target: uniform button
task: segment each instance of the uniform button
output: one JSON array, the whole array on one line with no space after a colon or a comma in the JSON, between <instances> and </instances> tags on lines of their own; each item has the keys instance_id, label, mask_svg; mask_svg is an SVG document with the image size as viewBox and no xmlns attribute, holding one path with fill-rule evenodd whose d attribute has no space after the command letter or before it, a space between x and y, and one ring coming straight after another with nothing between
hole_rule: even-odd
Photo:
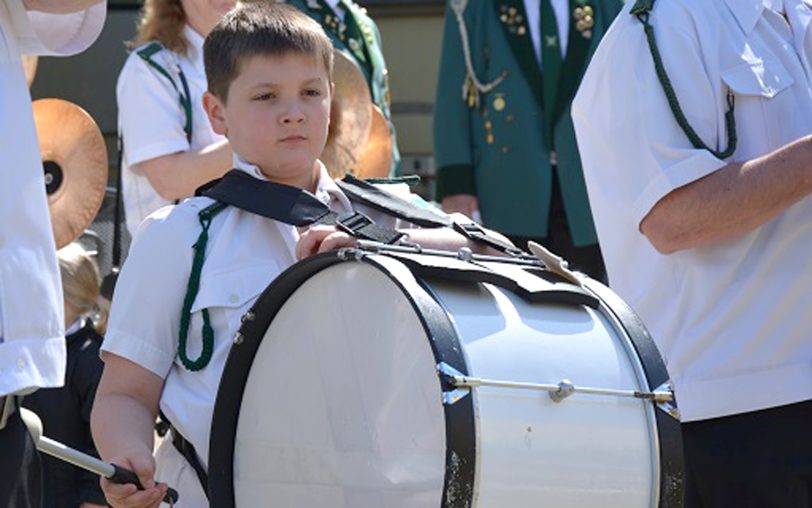
<instances>
[{"instance_id":1,"label":"uniform button","mask_svg":"<svg viewBox=\"0 0 812 508\"><path fill-rule=\"evenodd\" d=\"M502 146L501 148L501 152L507 154L510 150L508 146Z\"/></svg>"},{"instance_id":2,"label":"uniform button","mask_svg":"<svg viewBox=\"0 0 812 508\"><path fill-rule=\"evenodd\" d=\"M505 123L512 123L514 119L513 115L507 115L505 118Z\"/></svg>"},{"instance_id":3,"label":"uniform button","mask_svg":"<svg viewBox=\"0 0 812 508\"><path fill-rule=\"evenodd\" d=\"M237 303L239 300L239 296L236 294L231 294L229 299L231 303Z\"/></svg>"}]
</instances>

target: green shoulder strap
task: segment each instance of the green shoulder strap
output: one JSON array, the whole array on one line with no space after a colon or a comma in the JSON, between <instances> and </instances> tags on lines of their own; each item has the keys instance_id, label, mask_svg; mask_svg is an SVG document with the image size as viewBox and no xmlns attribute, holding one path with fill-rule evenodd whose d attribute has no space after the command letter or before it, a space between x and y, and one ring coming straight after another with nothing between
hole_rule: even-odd
<instances>
[{"instance_id":1,"label":"green shoulder strap","mask_svg":"<svg viewBox=\"0 0 812 508\"><path fill-rule=\"evenodd\" d=\"M187 349L188 332L191 318L191 308L199 290L202 267L205 259L205 252L208 240L208 231L213 218L229 205L221 202L215 202L199 212L198 216L202 229L197 241L194 245L194 257L183 305L181 313L178 352L181 362L188 371L199 371L208 365L212 357L214 346L214 332L210 322L208 310L204 308L202 312L203 322L202 331L203 347L200 355L195 361L188 358Z\"/></svg>"},{"instance_id":2,"label":"green shoulder strap","mask_svg":"<svg viewBox=\"0 0 812 508\"><path fill-rule=\"evenodd\" d=\"M655 70L668 101L669 106L678 124L695 148L707 150L720 160L731 156L735 152L737 144L737 136L734 112L735 108L735 97L729 88L727 96L728 110L725 115L725 121L728 138L728 148L722 151L713 150L704 143L689 123L680 105L670 80L666 72L656 41L653 28L649 22L649 17L654 5L655 0L637 0L630 10L630 14L636 16L643 24L646 37L655 66Z\"/></svg>"},{"instance_id":3,"label":"green shoulder strap","mask_svg":"<svg viewBox=\"0 0 812 508\"><path fill-rule=\"evenodd\" d=\"M167 49L161 43L157 42L153 42L138 50L137 53L146 63L169 81L178 93L179 101L185 113L185 122L184 131L188 140L191 144L192 134L192 113L191 98L188 83L182 70L178 65L178 72L183 91L180 90L169 72L153 58L156 54Z\"/></svg>"}]
</instances>

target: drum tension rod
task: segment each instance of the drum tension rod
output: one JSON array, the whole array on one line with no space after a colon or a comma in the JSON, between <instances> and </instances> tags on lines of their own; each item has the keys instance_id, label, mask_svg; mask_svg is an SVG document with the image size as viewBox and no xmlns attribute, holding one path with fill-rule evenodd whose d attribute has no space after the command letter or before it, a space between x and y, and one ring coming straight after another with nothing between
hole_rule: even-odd
<instances>
[{"instance_id":1,"label":"drum tension rod","mask_svg":"<svg viewBox=\"0 0 812 508\"><path fill-rule=\"evenodd\" d=\"M597 388L578 386L566 379L557 384L545 384L495 380L466 376L447 364L443 362L437 365L438 372L444 384L456 390L444 393L445 402L448 406L463 397L469 392L459 389L465 388L489 387L531 390L548 392L551 399L555 402L560 402L575 393L632 398L652 401L659 404L674 402L674 397L667 385L662 385L659 390L651 391L625 390L605 388Z\"/></svg>"}]
</instances>

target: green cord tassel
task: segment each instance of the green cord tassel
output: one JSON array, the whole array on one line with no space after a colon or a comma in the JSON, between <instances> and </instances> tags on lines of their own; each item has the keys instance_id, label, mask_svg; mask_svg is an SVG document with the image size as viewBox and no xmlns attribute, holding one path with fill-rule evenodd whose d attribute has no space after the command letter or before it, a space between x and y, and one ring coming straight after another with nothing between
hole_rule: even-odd
<instances>
[{"instance_id":1,"label":"green cord tassel","mask_svg":"<svg viewBox=\"0 0 812 508\"><path fill-rule=\"evenodd\" d=\"M187 355L188 333L191 317L191 307L198 293L200 284L200 278L205 257L205 253L208 241L208 230L214 217L228 206L224 203L216 202L199 212L199 219L202 229L197 241L193 246L194 252L193 263L181 314L180 325L178 353L182 363L188 371L198 371L206 367L209 363L213 354L214 344L214 332L210 322L208 309L202 309L203 324L202 331L203 346L200 356L195 360L191 360Z\"/></svg>"},{"instance_id":2,"label":"green cord tassel","mask_svg":"<svg viewBox=\"0 0 812 508\"><path fill-rule=\"evenodd\" d=\"M689 123L680 105L677 97L663 64L662 58L657 45L652 25L649 22L649 16L654 4L654 0L640 0L633 7L631 14L636 15L643 24L646 37L654 63L656 73L666 96L670 108L678 124L690 141L694 148L706 150L719 159L725 159L733 155L737 146L737 133L734 113L735 109L735 99L733 93L729 90L727 96L728 110L725 115L725 123L728 140L728 147L723 151L713 150L704 143Z\"/></svg>"}]
</instances>

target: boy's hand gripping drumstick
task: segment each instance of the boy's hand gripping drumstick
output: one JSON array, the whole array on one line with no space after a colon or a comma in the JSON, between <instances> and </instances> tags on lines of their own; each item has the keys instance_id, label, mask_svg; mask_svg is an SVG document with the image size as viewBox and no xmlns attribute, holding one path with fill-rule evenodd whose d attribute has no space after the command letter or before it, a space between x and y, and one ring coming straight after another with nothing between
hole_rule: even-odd
<instances>
[{"instance_id":1,"label":"boy's hand gripping drumstick","mask_svg":"<svg viewBox=\"0 0 812 508\"><path fill-rule=\"evenodd\" d=\"M129 470L120 467L114 464L107 463L69 447L42 435L42 426L40 418L34 412L20 407L21 417L28 429L38 450L59 459L102 476L115 483L121 484L132 483L140 490L144 490L136 474ZM177 502L179 496L176 490L169 487L163 501L171 506Z\"/></svg>"}]
</instances>

